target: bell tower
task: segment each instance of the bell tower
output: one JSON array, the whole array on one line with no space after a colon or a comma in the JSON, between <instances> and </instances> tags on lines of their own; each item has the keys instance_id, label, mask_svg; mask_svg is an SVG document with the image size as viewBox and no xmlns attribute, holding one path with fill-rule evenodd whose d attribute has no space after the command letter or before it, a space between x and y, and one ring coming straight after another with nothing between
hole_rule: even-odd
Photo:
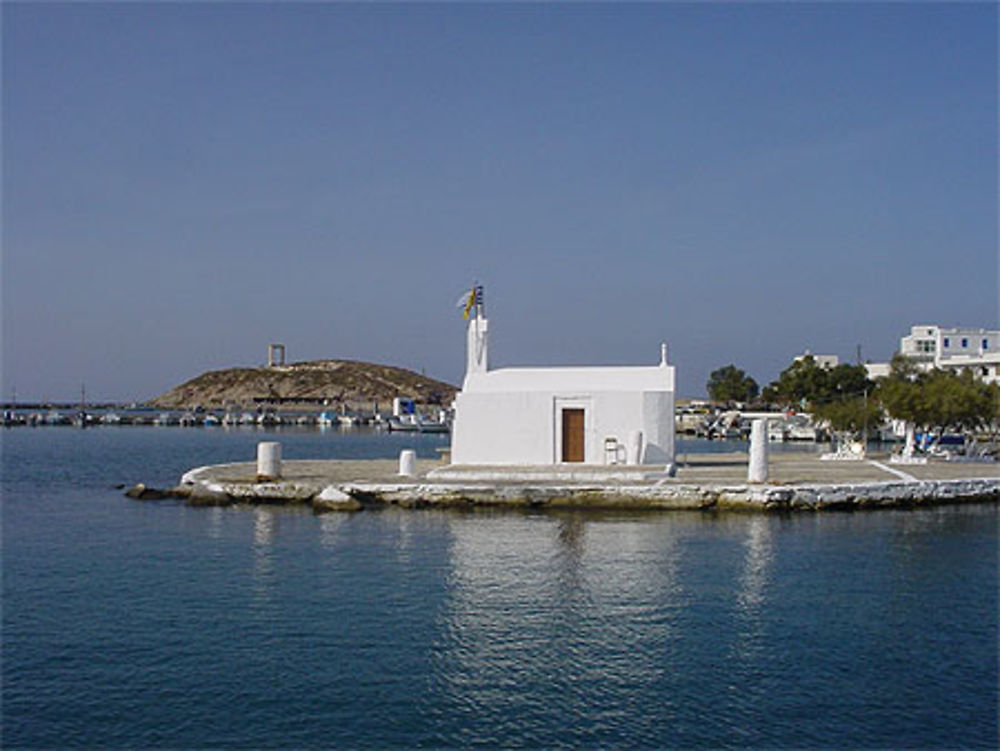
<instances>
[{"instance_id":1,"label":"bell tower","mask_svg":"<svg viewBox=\"0 0 1000 751\"><path fill-rule=\"evenodd\" d=\"M471 374L486 373L489 367L488 352L488 321L485 316L484 294L482 286L475 286L471 292L467 312L471 309L475 312L469 321L467 336L467 357L466 380Z\"/></svg>"}]
</instances>

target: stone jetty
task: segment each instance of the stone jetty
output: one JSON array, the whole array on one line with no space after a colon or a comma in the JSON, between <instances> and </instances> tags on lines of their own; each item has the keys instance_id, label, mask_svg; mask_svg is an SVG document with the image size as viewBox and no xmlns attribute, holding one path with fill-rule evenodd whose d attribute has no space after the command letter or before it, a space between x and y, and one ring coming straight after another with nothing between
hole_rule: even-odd
<instances>
[{"instance_id":1,"label":"stone jetty","mask_svg":"<svg viewBox=\"0 0 1000 751\"><path fill-rule=\"evenodd\" d=\"M748 457L746 453L681 455L674 473L657 466L581 465L485 467L456 465L421 459L400 474L401 462L394 460L288 460L281 462L279 478L262 480L254 462L207 466L186 472L177 487L165 492L195 505L266 504L307 504L317 511L354 511L391 505L410 508L451 507L584 508L618 510L655 509L793 511L852 510L1000 501L1000 464L940 461L919 465L890 465L886 454L848 462L822 461L818 455L788 452L770 455L767 482L748 482ZM147 490L132 497L153 498L160 496Z\"/></svg>"}]
</instances>

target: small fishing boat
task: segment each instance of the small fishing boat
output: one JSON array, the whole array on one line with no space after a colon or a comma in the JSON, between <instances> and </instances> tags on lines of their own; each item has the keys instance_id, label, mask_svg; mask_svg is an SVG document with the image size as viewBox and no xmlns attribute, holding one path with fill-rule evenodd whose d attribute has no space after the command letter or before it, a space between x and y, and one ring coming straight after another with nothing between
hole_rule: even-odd
<instances>
[{"instance_id":1,"label":"small fishing boat","mask_svg":"<svg viewBox=\"0 0 1000 751\"><path fill-rule=\"evenodd\" d=\"M963 446L965 443L965 437L961 434L957 434L945 433L939 436L933 433L915 432L915 439L918 446L923 449L933 445L942 446Z\"/></svg>"},{"instance_id":2,"label":"small fishing boat","mask_svg":"<svg viewBox=\"0 0 1000 751\"><path fill-rule=\"evenodd\" d=\"M281 420L276 413L270 410L267 410L258 416L256 422L258 426L265 427L273 427L281 424Z\"/></svg>"},{"instance_id":3,"label":"small fishing boat","mask_svg":"<svg viewBox=\"0 0 1000 751\"><path fill-rule=\"evenodd\" d=\"M768 441L774 443L781 443L785 441L785 426L784 421L778 420L769 420L767 423L767 431Z\"/></svg>"},{"instance_id":4,"label":"small fishing boat","mask_svg":"<svg viewBox=\"0 0 1000 751\"><path fill-rule=\"evenodd\" d=\"M404 415L399 417L390 417L387 423L387 427L390 432L409 432L432 433L446 433L450 431L448 423L423 420L415 415Z\"/></svg>"},{"instance_id":5,"label":"small fishing boat","mask_svg":"<svg viewBox=\"0 0 1000 751\"><path fill-rule=\"evenodd\" d=\"M51 410L44 416L44 424L51 425L67 425L71 423L70 418L63 414L55 410Z\"/></svg>"}]
</instances>

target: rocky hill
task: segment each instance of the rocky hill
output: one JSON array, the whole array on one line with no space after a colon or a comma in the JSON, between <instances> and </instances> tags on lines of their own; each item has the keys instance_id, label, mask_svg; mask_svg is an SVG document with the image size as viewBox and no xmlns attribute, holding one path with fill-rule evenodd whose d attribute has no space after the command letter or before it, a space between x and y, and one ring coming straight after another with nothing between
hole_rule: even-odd
<instances>
[{"instance_id":1,"label":"rocky hill","mask_svg":"<svg viewBox=\"0 0 1000 751\"><path fill-rule=\"evenodd\" d=\"M350 407L371 406L374 401L388 408L395 397L408 397L425 404L450 404L457 390L454 386L398 367L354 361L325 360L270 367L229 369L207 372L150 401L151 406L164 409L217 408L229 406L249 406L263 402L278 404L344 404Z\"/></svg>"}]
</instances>

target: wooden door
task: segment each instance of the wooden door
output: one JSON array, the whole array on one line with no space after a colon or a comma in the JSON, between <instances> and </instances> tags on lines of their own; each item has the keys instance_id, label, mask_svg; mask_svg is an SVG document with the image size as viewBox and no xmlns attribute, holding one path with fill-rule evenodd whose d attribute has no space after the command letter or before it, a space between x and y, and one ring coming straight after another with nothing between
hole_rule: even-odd
<instances>
[{"instance_id":1,"label":"wooden door","mask_svg":"<svg viewBox=\"0 0 1000 751\"><path fill-rule=\"evenodd\" d=\"M562 409L562 462L584 462L585 453L584 448L584 409L580 408Z\"/></svg>"}]
</instances>

